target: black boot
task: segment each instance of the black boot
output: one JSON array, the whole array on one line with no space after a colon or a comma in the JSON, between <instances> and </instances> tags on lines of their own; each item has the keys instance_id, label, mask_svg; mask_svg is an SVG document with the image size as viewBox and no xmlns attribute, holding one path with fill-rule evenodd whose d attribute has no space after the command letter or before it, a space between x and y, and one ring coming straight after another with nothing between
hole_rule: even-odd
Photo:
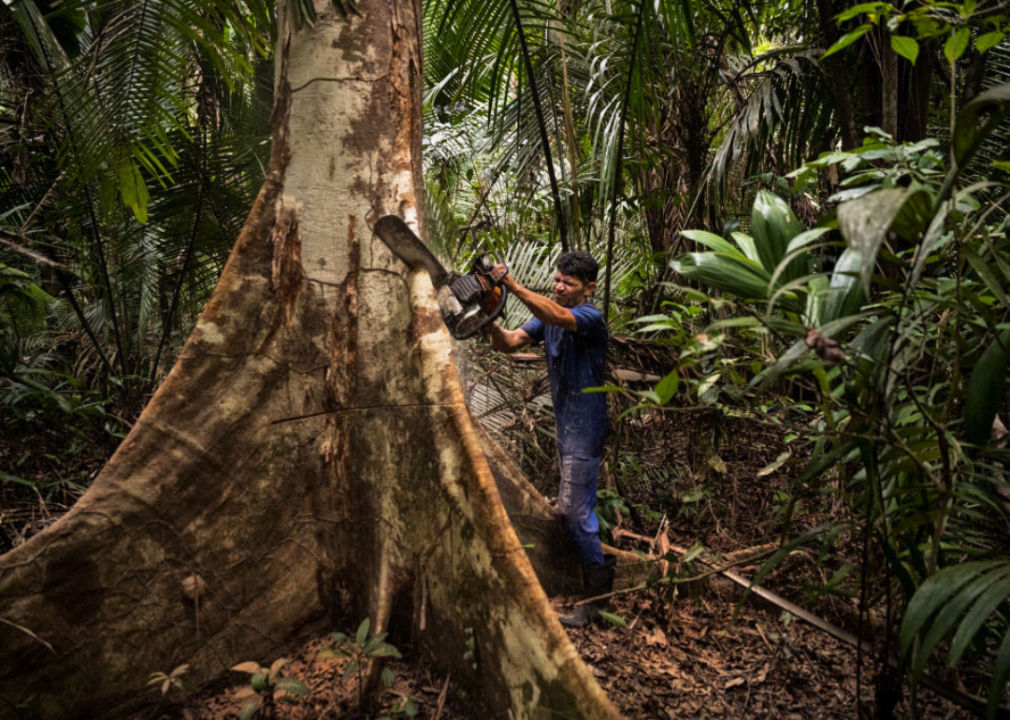
<instances>
[{"instance_id":1,"label":"black boot","mask_svg":"<svg viewBox=\"0 0 1010 720\"><path fill-rule=\"evenodd\" d=\"M583 565L584 598L592 598L608 594L612 591L615 573L616 555L604 555L605 563ZM564 627L581 628L599 620L601 610L606 610L609 606L609 598L604 598L578 605L569 613L558 618Z\"/></svg>"}]
</instances>

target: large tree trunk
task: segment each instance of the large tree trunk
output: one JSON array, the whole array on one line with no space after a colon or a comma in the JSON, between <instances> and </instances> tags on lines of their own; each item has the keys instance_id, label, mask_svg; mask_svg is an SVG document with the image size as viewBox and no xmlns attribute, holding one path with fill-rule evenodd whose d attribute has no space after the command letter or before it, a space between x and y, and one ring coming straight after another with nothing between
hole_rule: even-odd
<instances>
[{"instance_id":1,"label":"large tree trunk","mask_svg":"<svg viewBox=\"0 0 1010 720\"><path fill-rule=\"evenodd\" d=\"M609 718L618 716L558 624L506 513L466 408L428 275L407 272L372 235L373 220L391 211L419 223L420 159L419 1L360 1L361 17L342 18L329 0L316 0L318 23L297 28L283 4L280 13L274 146L270 171L211 300L167 379L91 489L64 518L0 560L0 716L15 716L12 708L27 707L38 717L65 718L115 714L141 697L148 673L191 662L190 680L211 678L238 661L267 660L311 622L344 620L344 628L368 615L376 626L429 645L457 680L477 690L496 716ZM544 507L528 499L524 513L533 531L548 533L553 521ZM476 665L464 661L468 639L476 645Z\"/></svg>"}]
</instances>

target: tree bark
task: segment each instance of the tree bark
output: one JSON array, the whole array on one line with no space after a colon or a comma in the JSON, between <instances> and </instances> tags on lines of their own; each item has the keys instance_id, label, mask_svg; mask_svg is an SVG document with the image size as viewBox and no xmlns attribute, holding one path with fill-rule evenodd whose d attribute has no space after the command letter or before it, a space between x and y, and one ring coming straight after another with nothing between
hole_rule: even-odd
<instances>
[{"instance_id":1,"label":"tree bark","mask_svg":"<svg viewBox=\"0 0 1010 720\"><path fill-rule=\"evenodd\" d=\"M419 0L361 1L361 17L342 18L329 0L316 0L317 23L296 27L286 3L279 12L274 144L269 172L215 291L176 365L95 483L67 516L0 559L0 717L15 717L22 707L45 719L118 715L144 698L147 675L188 661L190 682L209 679L241 660L269 660L312 623L354 624L366 615L396 643L413 640L429 646L456 681L468 684L491 709L490 717L619 717L559 626L508 517L466 407L429 278L406 270L371 233L376 218L395 211L417 226L421 218ZM503 473L499 479L514 497L525 498L529 525L550 534L557 521ZM475 644L475 663L463 661L469 643Z\"/></svg>"}]
</instances>

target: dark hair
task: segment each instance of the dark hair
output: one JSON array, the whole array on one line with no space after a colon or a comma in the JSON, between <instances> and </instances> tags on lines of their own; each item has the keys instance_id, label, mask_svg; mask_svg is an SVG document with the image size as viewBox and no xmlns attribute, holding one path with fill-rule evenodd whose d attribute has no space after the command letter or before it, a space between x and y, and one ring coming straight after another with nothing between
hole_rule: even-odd
<instances>
[{"instance_id":1,"label":"dark hair","mask_svg":"<svg viewBox=\"0 0 1010 720\"><path fill-rule=\"evenodd\" d=\"M564 274L573 276L586 284L596 282L599 269L598 264L588 252L575 250L564 253L557 261L557 270Z\"/></svg>"}]
</instances>

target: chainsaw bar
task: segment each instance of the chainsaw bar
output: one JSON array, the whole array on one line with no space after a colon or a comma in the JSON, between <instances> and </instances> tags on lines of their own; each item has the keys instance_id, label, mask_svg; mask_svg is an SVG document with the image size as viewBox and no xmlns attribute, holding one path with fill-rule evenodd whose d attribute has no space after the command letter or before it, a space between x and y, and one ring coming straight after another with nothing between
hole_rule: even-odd
<instances>
[{"instance_id":1,"label":"chainsaw bar","mask_svg":"<svg viewBox=\"0 0 1010 720\"><path fill-rule=\"evenodd\" d=\"M412 268L424 268L430 274L433 284L437 288L450 282L453 276L448 272L420 239L401 218L395 215L386 215L379 219L375 225L374 230L376 234L398 258Z\"/></svg>"}]
</instances>

